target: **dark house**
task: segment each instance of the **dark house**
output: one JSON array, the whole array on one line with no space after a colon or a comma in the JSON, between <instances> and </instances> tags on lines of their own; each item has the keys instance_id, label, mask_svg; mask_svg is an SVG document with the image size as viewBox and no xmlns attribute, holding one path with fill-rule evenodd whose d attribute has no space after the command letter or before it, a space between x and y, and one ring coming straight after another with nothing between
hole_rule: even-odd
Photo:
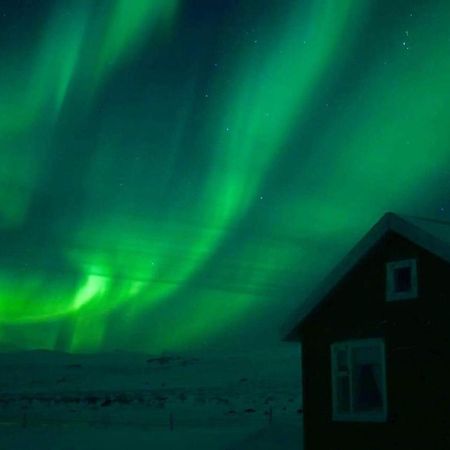
<instances>
[{"instance_id":1,"label":"dark house","mask_svg":"<svg viewBox=\"0 0 450 450\"><path fill-rule=\"evenodd\" d=\"M450 449L450 223L404 216L388 213L365 235L319 287L291 323L286 340L302 342L304 429L305 450L331 450Z\"/></svg>"}]
</instances>

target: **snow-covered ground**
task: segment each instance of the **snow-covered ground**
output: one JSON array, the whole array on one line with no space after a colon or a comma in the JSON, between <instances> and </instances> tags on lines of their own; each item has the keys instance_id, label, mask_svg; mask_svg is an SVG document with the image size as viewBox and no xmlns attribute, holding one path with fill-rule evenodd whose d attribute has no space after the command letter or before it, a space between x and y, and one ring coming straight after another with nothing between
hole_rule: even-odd
<instances>
[{"instance_id":1,"label":"snow-covered ground","mask_svg":"<svg viewBox=\"0 0 450 450\"><path fill-rule=\"evenodd\" d=\"M122 353L87 355L73 355L43 351L0 354L0 449L52 449L71 450L95 448L121 449L126 445L130 449L206 449L210 450L300 448L301 412L299 354L282 350L271 353L211 356L191 355L165 355L151 356Z\"/></svg>"},{"instance_id":2,"label":"snow-covered ground","mask_svg":"<svg viewBox=\"0 0 450 450\"><path fill-rule=\"evenodd\" d=\"M301 441L300 430L297 424L283 423L274 423L259 428L239 427L227 427L210 429L204 428L187 428L170 431L162 429L143 428L130 426L126 427L71 425L30 427L25 429L14 427L1 427L0 432L0 449L11 450L96 450L102 449L115 450L139 450L143 449L162 450L275 450L301 450Z\"/></svg>"}]
</instances>

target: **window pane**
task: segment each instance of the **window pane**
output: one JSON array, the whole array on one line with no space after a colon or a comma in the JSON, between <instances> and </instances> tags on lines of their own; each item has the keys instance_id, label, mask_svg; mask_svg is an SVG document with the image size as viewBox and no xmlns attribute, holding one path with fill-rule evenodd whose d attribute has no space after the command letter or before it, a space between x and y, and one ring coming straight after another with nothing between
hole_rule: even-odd
<instances>
[{"instance_id":1,"label":"window pane","mask_svg":"<svg viewBox=\"0 0 450 450\"><path fill-rule=\"evenodd\" d=\"M375 347L363 347L353 349L352 353L353 397L353 408L355 412L374 412L383 410L383 389L384 389L382 377L381 352L379 348Z\"/></svg>"},{"instance_id":2,"label":"window pane","mask_svg":"<svg viewBox=\"0 0 450 450\"><path fill-rule=\"evenodd\" d=\"M348 366L347 351L345 350L338 350L337 353L337 366L338 372L348 372Z\"/></svg>"},{"instance_id":3,"label":"window pane","mask_svg":"<svg viewBox=\"0 0 450 450\"><path fill-rule=\"evenodd\" d=\"M411 290L412 286L412 278L411 267L405 267L399 268L394 270L394 286L395 292L407 292Z\"/></svg>"},{"instance_id":4,"label":"window pane","mask_svg":"<svg viewBox=\"0 0 450 450\"><path fill-rule=\"evenodd\" d=\"M349 377L345 376L341 376L336 378L336 386L337 390L336 394L337 400L337 413L346 413L350 412L350 388Z\"/></svg>"}]
</instances>

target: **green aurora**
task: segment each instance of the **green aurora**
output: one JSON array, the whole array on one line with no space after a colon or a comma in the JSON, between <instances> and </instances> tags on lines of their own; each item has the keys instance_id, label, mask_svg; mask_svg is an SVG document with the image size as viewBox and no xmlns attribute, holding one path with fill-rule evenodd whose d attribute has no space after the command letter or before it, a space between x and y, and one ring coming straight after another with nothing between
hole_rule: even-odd
<instances>
[{"instance_id":1,"label":"green aurora","mask_svg":"<svg viewBox=\"0 0 450 450\"><path fill-rule=\"evenodd\" d=\"M2 7L0 39L0 339L4 346L86 352L117 349L158 352L231 345L253 348L277 340L280 323L322 276L385 211L447 217L450 182L450 132L448 124L450 99L450 3L409 1L341 0L220 1L192 0L48 0L37 2L11 0Z\"/></svg>"}]
</instances>

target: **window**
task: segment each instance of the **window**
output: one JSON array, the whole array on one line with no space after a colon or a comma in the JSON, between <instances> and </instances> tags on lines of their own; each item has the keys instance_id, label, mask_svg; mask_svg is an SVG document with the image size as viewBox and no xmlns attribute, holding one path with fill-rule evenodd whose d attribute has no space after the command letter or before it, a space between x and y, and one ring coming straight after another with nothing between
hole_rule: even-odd
<instances>
[{"instance_id":1,"label":"window","mask_svg":"<svg viewBox=\"0 0 450 450\"><path fill-rule=\"evenodd\" d=\"M417 269L416 260L412 259L397 261L387 263L386 292L386 298L388 301L395 300L399 300L417 298Z\"/></svg>"},{"instance_id":2,"label":"window","mask_svg":"<svg viewBox=\"0 0 450 450\"><path fill-rule=\"evenodd\" d=\"M333 420L352 421L385 421L387 414L387 404L384 343L381 339L367 339L335 343L331 347L332 391Z\"/></svg>"}]
</instances>

